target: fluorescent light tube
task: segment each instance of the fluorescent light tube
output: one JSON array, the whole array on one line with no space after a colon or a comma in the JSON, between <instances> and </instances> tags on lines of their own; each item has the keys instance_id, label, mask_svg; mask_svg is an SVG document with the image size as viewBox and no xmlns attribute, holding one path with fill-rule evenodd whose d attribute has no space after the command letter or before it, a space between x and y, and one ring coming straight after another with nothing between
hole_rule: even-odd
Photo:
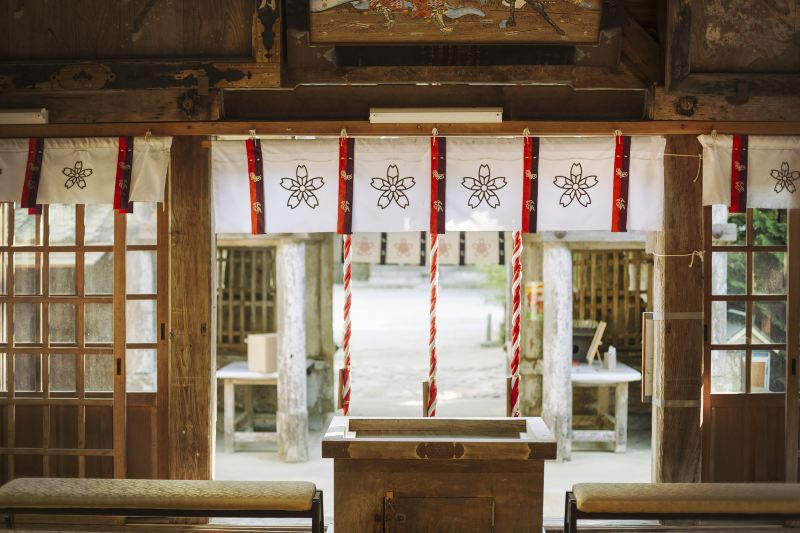
<instances>
[{"instance_id":1,"label":"fluorescent light tube","mask_svg":"<svg viewBox=\"0 0 800 533\"><path fill-rule=\"evenodd\" d=\"M0 124L6 125L25 124L46 124L49 122L48 111L44 108L39 109L0 109Z\"/></svg>"},{"instance_id":2,"label":"fluorescent light tube","mask_svg":"<svg viewBox=\"0 0 800 533\"><path fill-rule=\"evenodd\" d=\"M502 123L503 108L370 108L370 123L377 124L410 123Z\"/></svg>"}]
</instances>

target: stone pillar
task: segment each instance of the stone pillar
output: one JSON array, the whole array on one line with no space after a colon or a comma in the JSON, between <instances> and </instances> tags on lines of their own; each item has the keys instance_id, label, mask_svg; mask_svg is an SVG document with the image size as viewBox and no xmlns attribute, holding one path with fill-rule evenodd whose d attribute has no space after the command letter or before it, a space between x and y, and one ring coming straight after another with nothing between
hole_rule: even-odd
<instances>
[{"instance_id":1,"label":"stone pillar","mask_svg":"<svg viewBox=\"0 0 800 533\"><path fill-rule=\"evenodd\" d=\"M573 301L572 284L572 259L570 250L563 243L544 243L543 250L544 311L543 340L544 357L543 394L542 416L557 440L559 462L569 460L571 455L572 421L572 403L571 366L573 341L572 312Z\"/></svg>"},{"instance_id":2,"label":"stone pillar","mask_svg":"<svg viewBox=\"0 0 800 533\"><path fill-rule=\"evenodd\" d=\"M528 310L523 308L521 335L521 364L520 368L521 382L520 388L522 416L541 416L542 408L543 338L543 322L541 318L533 320L524 313ZM523 235L522 273L523 277L523 302L525 297L525 288L528 282L535 281L542 281L542 245L539 237L532 235Z\"/></svg>"},{"instance_id":3,"label":"stone pillar","mask_svg":"<svg viewBox=\"0 0 800 533\"><path fill-rule=\"evenodd\" d=\"M300 241L287 239L280 242L277 247L276 267L278 324L278 402L277 417L278 449L279 457L286 462L304 462L308 460L308 422L306 376L306 345L305 244Z\"/></svg>"}]
</instances>

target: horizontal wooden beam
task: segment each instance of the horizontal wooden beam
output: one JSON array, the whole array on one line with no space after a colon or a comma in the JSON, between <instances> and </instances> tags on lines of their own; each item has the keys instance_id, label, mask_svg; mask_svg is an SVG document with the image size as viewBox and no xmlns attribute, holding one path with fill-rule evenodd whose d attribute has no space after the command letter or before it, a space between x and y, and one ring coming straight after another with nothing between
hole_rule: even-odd
<instances>
[{"instance_id":1,"label":"horizontal wooden beam","mask_svg":"<svg viewBox=\"0 0 800 533\"><path fill-rule=\"evenodd\" d=\"M741 121L788 121L797 119L800 115L800 94L789 96L751 96L746 102L739 104L732 104L722 95L706 95L686 93L670 94L662 87L656 87L654 93L652 119L657 120L689 120L712 121L724 120Z\"/></svg>"},{"instance_id":2,"label":"horizontal wooden beam","mask_svg":"<svg viewBox=\"0 0 800 533\"><path fill-rule=\"evenodd\" d=\"M54 62L0 63L0 91L23 90L64 91L89 91L123 89L198 89L202 95L208 88L259 88L280 86L280 65L275 62L255 62L251 61L211 62L195 61L171 62L133 61L114 60L99 62Z\"/></svg>"},{"instance_id":3,"label":"horizontal wooden beam","mask_svg":"<svg viewBox=\"0 0 800 533\"><path fill-rule=\"evenodd\" d=\"M22 125L0 126L0 137L54 137L143 135L148 131L154 135L191 136L216 135L248 135L252 129L260 136L282 136L305 135L338 136L343 129L350 135L364 136L377 135L429 135L434 127L440 135L521 135L526 127L533 135L611 135L617 130L628 135L671 135L708 133L714 130L720 133L731 133L777 135L800 135L800 121L774 122L675 121L512 121L494 124L438 124L430 123L408 124L373 124L363 121L334 121L272 122L266 121L232 122L166 122Z\"/></svg>"}]
</instances>

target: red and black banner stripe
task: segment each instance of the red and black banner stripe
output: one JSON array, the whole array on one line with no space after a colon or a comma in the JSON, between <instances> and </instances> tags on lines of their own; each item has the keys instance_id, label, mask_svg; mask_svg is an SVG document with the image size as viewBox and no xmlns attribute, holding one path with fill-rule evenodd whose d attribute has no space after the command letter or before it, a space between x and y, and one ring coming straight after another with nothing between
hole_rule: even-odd
<instances>
[{"instance_id":1,"label":"red and black banner stripe","mask_svg":"<svg viewBox=\"0 0 800 533\"><path fill-rule=\"evenodd\" d=\"M262 153L260 139L257 138L247 139L246 144L248 164L248 173L250 197L251 209L251 230L252 234L262 234L266 233L265 222L264 179Z\"/></svg>"},{"instance_id":2,"label":"red and black banner stripe","mask_svg":"<svg viewBox=\"0 0 800 533\"><path fill-rule=\"evenodd\" d=\"M630 158L631 137L627 136L617 135L615 141L615 150L613 184L612 219L612 232L627 232L628 195L629 187Z\"/></svg>"},{"instance_id":3,"label":"red and black banner stripe","mask_svg":"<svg viewBox=\"0 0 800 533\"><path fill-rule=\"evenodd\" d=\"M431 198L430 221L430 234L445 234L445 225L446 171L446 137L432 136L431 141Z\"/></svg>"},{"instance_id":4,"label":"red and black banner stripe","mask_svg":"<svg viewBox=\"0 0 800 533\"><path fill-rule=\"evenodd\" d=\"M734 213L742 213L746 211L747 207L747 198L748 178L747 174L748 156L748 147L749 141L747 135L734 135L732 149L731 188L731 199L729 212Z\"/></svg>"},{"instance_id":5,"label":"red and black banner stripe","mask_svg":"<svg viewBox=\"0 0 800 533\"><path fill-rule=\"evenodd\" d=\"M41 173L44 144L43 138L29 138L29 145L28 156L25 171L25 177L20 204L21 207L29 209L29 214L41 214L42 210L42 206L36 204Z\"/></svg>"},{"instance_id":6,"label":"red and black banner stripe","mask_svg":"<svg viewBox=\"0 0 800 533\"><path fill-rule=\"evenodd\" d=\"M134 139L132 136L119 137L118 144L118 156L115 185L114 209L121 213L133 213L133 203L129 201L131 182Z\"/></svg>"},{"instance_id":7,"label":"red and black banner stripe","mask_svg":"<svg viewBox=\"0 0 800 533\"><path fill-rule=\"evenodd\" d=\"M537 233L537 219L538 187L539 160L540 138L527 136L524 139L523 166L523 187L522 210L522 232L527 233Z\"/></svg>"},{"instance_id":8,"label":"red and black banner stripe","mask_svg":"<svg viewBox=\"0 0 800 533\"><path fill-rule=\"evenodd\" d=\"M339 184L338 207L337 234L352 234L353 192L354 158L354 154L355 140L350 137L342 137L340 140L339 151Z\"/></svg>"}]
</instances>

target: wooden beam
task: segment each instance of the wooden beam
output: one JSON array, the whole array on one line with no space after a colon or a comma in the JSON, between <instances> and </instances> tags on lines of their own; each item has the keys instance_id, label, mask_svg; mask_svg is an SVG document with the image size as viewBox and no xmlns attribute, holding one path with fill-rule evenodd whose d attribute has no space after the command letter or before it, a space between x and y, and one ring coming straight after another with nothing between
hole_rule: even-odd
<instances>
[{"instance_id":1,"label":"wooden beam","mask_svg":"<svg viewBox=\"0 0 800 533\"><path fill-rule=\"evenodd\" d=\"M665 82L667 90L674 90L690 73L689 59L691 42L691 30L692 2L683 0L668 0L667 15L666 65Z\"/></svg>"},{"instance_id":2,"label":"wooden beam","mask_svg":"<svg viewBox=\"0 0 800 533\"><path fill-rule=\"evenodd\" d=\"M280 86L280 66L273 62L236 61L230 62L178 61L164 61L160 62L111 60L100 62L52 62L0 63L0 91L23 90L52 91L89 91L121 89L197 89L204 93L205 88L259 88Z\"/></svg>"},{"instance_id":3,"label":"wooden beam","mask_svg":"<svg viewBox=\"0 0 800 533\"><path fill-rule=\"evenodd\" d=\"M247 135L251 129L261 136L275 135L280 136L303 135L338 136L343 128L351 135L429 135L433 128L437 128L440 135L521 135L525 127L537 135L611 135L618 129L627 135L673 135L710 133L713 129L720 133L734 133L758 135L800 135L800 122L731 122L707 121L510 121L494 124L442 124L430 123L408 124L373 124L363 121L324 121L272 122L268 121L168 122L27 125L12 125L0 127L0 138L27 137L41 136L47 137L142 135L149 131L154 135L193 136L224 135Z\"/></svg>"},{"instance_id":4,"label":"wooden beam","mask_svg":"<svg viewBox=\"0 0 800 533\"><path fill-rule=\"evenodd\" d=\"M798 377L798 366L800 366L800 277L796 275L789 275L787 291L788 297L787 328L787 360L785 427L786 443L786 482L797 482L800 447L800 398L797 393L800 388L800 377ZM789 260L787 272L797 272L800 267L800 209L789 209L788 239L789 245Z\"/></svg>"},{"instance_id":5,"label":"wooden beam","mask_svg":"<svg viewBox=\"0 0 800 533\"><path fill-rule=\"evenodd\" d=\"M656 87L653 100L653 108L652 119L657 120L688 120L711 121L721 120L740 121L790 121L800 116L800 95L776 96L751 96L747 102L738 105L732 104L721 94L715 95L695 95L688 93L669 93L662 87Z\"/></svg>"},{"instance_id":6,"label":"wooden beam","mask_svg":"<svg viewBox=\"0 0 800 533\"><path fill-rule=\"evenodd\" d=\"M213 121L221 119L221 90L211 90L207 96L202 96L194 89L168 89L160 90L40 92L36 91L6 93L2 95L4 108L44 108L48 110L50 123L140 122L183 121Z\"/></svg>"},{"instance_id":7,"label":"wooden beam","mask_svg":"<svg viewBox=\"0 0 800 533\"><path fill-rule=\"evenodd\" d=\"M689 267L689 257L665 257L674 254L684 254L703 249L702 182L694 180L698 161L693 157L665 157L665 176L664 231L656 233L654 268L654 311L665 318L655 323L656 349L654 376L653 421L654 432L652 461L654 482L696 482L700 480L701 449L701 402L703 347L703 321L698 319L682 319L670 318L671 313L702 313L703 309L703 266L700 261ZM666 152L697 156L702 149L694 136L684 135L667 138Z\"/></svg>"},{"instance_id":8,"label":"wooden beam","mask_svg":"<svg viewBox=\"0 0 800 533\"><path fill-rule=\"evenodd\" d=\"M630 14L626 13L624 19L622 29L623 38L622 43L622 56L630 65L632 71L638 75L647 85L662 84L664 80L664 66L663 51L660 45Z\"/></svg>"},{"instance_id":9,"label":"wooden beam","mask_svg":"<svg viewBox=\"0 0 800 533\"><path fill-rule=\"evenodd\" d=\"M210 196L210 166L208 152L201 147L202 137L176 138L172 146L172 162L169 182L170 208L169 241L170 266L169 271L170 308L169 319L170 345L169 370L169 478L174 479L210 479L212 474L213 442L215 435L213 419L216 410L212 391L214 387L212 323L212 306L214 298L212 283L212 263L213 259Z\"/></svg>"}]
</instances>

